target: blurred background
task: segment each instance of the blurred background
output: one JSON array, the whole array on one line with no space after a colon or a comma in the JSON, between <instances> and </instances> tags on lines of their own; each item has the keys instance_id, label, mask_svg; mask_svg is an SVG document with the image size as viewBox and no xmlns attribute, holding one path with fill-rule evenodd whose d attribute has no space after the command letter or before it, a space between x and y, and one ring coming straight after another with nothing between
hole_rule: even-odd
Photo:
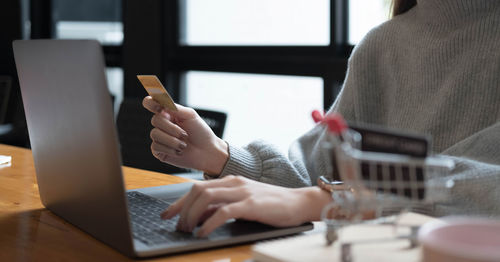
<instances>
[{"instance_id":1,"label":"blurred background","mask_svg":"<svg viewBox=\"0 0 500 262\"><path fill-rule=\"evenodd\" d=\"M389 19L390 0L140 0L9 0L0 2L0 143L29 147L29 142L12 51L12 41L16 39L96 39L102 44L107 67L106 72L110 94L114 106L125 164L158 171L174 172L178 170L159 165L149 152L150 115L139 105L146 93L135 78L136 74L154 74L160 78L176 102L207 112L206 121L212 121L210 112L222 113L224 117L219 135L234 144L242 146L257 138L273 142L284 153L292 141L314 126L309 113L315 109L328 109L338 93L345 76L347 60L353 48L370 29ZM138 160L139 155L148 160ZM214 123L220 120L217 115Z\"/></svg>"}]
</instances>

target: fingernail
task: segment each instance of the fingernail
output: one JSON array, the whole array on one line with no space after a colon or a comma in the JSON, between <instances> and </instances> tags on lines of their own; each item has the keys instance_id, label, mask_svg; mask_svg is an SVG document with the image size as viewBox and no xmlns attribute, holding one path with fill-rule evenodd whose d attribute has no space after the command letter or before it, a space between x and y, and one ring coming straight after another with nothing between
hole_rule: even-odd
<instances>
[{"instance_id":1,"label":"fingernail","mask_svg":"<svg viewBox=\"0 0 500 262\"><path fill-rule=\"evenodd\" d=\"M180 136L180 139L186 141L188 138L188 134L186 132L182 132Z\"/></svg>"},{"instance_id":2,"label":"fingernail","mask_svg":"<svg viewBox=\"0 0 500 262\"><path fill-rule=\"evenodd\" d=\"M163 116L168 120L171 120L171 115L164 110L163 110L159 113Z\"/></svg>"},{"instance_id":3,"label":"fingernail","mask_svg":"<svg viewBox=\"0 0 500 262\"><path fill-rule=\"evenodd\" d=\"M178 148L181 150L184 150L187 146L187 144L186 143L181 141L179 145L178 144Z\"/></svg>"},{"instance_id":4,"label":"fingernail","mask_svg":"<svg viewBox=\"0 0 500 262\"><path fill-rule=\"evenodd\" d=\"M196 237L201 238L206 237L205 231L201 228L196 232Z\"/></svg>"},{"instance_id":5,"label":"fingernail","mask_svg":"<svg viewBox=\"0 0 500 262\"><path fill-rule=\"evenodd\" d=\"M160 215L161 218L164 219L164 220L169 218L169 210L167 207L167 209L163 211Z\"/></svg>"},{"instance_id":6,"label":"fingernail","mask_svg":"<svg viewBox=\"0 0 500 262\"><path fill-rule=\"evenodd\" d=\"M176 154L180 156L181 154L182 156L182 150L176 150Z\"/></svg>"}]
</instances>

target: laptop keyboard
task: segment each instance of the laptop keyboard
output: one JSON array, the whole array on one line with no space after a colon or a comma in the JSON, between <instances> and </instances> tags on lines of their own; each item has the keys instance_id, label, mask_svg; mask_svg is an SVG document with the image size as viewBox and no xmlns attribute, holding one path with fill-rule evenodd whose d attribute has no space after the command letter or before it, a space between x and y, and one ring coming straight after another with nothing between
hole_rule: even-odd
<instances>
[{"instance_id":1,"label":"laptop keyboard","mask_svg":"<svg viewBox=\"0 0 500 262\"><path fill-rule=\"evenodd\" d=\"M129 210L132 226L132 232L134 238L149 246L160 244L172 243L193 242L221 240L237 236L263 233L275 230L273 227L254 222L246 221L239 221L227 223L213 231L208 238L197 238L191 233L182 232L176 231L176 225L179 217L177 216L169 220L162 220L160 217L161 212L165 210L171 203L147 195L136 191L127 192L129 206Z\"/></svg>"},{"instance_id":2,"label":"laptop keyboard","mask_svg":"<svg viewBox=\"0 0 500 262\"><path fill-rule=\"evenodd\" d=\"M170 204L169 203L135 191L127 192L127 194L129 205L129 210L132 226L133 237L147 245L153 245L171 242L190 241L199 240L190 233L180 232L176 231L176 225L179 217L177 216L169 220L162 220L160 217L161 212L165 210Z\"/></svg>"}]
</instances>

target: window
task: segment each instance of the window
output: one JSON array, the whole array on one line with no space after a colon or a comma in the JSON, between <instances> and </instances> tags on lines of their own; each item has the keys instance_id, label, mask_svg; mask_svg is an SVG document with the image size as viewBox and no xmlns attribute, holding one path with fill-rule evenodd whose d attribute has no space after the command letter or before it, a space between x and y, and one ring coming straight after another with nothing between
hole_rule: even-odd
<instances>
[{"instance_id":1,"label":"window","mask_svg":"<svg viewBox=\"0 0 500 262\"><path fill-rule=\"evenodd\" d=\"M106 70L109 90L114 100L114 108L116 114L123 97L123 70L121 67L121 62L117 55L121 53L121 47L124 37L123 33L122 12L122 0L52 0L52 19L53 37L60 39L94 39L98 41L103 45L108 67Z\"/></svg>"},{"instance_id":2,"label":"window","mask_svg":"<svg viewBox=\"0 0 500 262\"><path fill-rule=\"evenodd\" d=\"M312 110L323 108L323 80L318 77L284 76L255 74L221 73L191 71L186 74L187 104L192 107L219 111L228 113L228 117L224 139L236 145L242 146L247 144L252 140L261 139L272 142L285 154L291 142L315 126L310 116Z\"/></svg>"},{"instance_id":3,"label":"window","mask_svg":"<svg viewBox=\"0 0 500 262\"><path fill-rule=\"evenodd\" d=\"M113 105L115 116L117 116L120 105L123 100L124 94L123 85L124 87L124 83L123 69L119 67L108 67L106 70L106 75L108 86L110 93L113 97L114 101Z\"/></svg>"},{"instance_id":4,"label":"window","mask_svg":"<svg viewBox=\"0 0 500 262\"><path fill-rule=\"evenodd\" d=\"M165 39L165 49L159 51L166 52L164 63L167 71L166 78L161 80L168 84L177 100L193 107L228 112L225 134L225 139L237 145L244 145L256 139L264 139L274 144L285 153L292 141L312 128L314 124L310 116L312 110L331 106L345 75L348 53L334 33L335 11L343 6L332 0L252 0L179 0L177 1L164 1Z\"/></svg>"},{"instance_id":5,"label":"window","mask_svg":"<svg viewBox=\"0 0 500 262\"><path fill-rule=\"evenodd\" d=\"M254 0L250 1L244 0L185 0L183 21L184 29L182 43L188 45L313 45L328 46L330 41L330 0Z\"/></svg>"},{"instance_id":6,"label":"window","mask_svg":"<svg viewBox=\"0 0 500 262\"><path fill-rule=\"evenodd\" d=\"M123 27L121 19L121 0L87 0L83 1L75 0L53 0L53 18L55 26L55 37L65 39L96 39L104 45L120 45L123 41Z\"/></svg>"},{"instance_id":7,"label":"window","mask_svg":"<svg viewBox=\"0 0 500 262\"><path fill-rule=\"evenodd\" d=\"M101 44L106 45L118 45L122 43L123 39L123 27L121 22L107 22L85 21L58 21L56 25L56 37L62 39L94 39L98 40Z\"/></svg>"},{"instance_id":8,"label":"window","mask_svg":"<svg viewBox=\"0 0 500 262\"><path fill-rule=\"evenodd\" d=\"M349 0L349 44L355 45L374 27L388 20L390 16L390 12L391 0Z\"/></svg>"},{"instance_id":9,"label":"window","mask_svg":"<svg viewBox=\"0 0 500 262\"><path fill-rule=\"evenodd\" d=\"M178 71L183 84L180 88L180 100L193 107L228 112L225 139L236 145L245 145L255 139L263 139L273 143L285 154L291 142L314 126L310 116L311 111L329 106L342 79L345 69L345 60L335 59L337 46L332 41L332 10L332 0L249 0L185 0L176 2L180 5L167 5L167 16L173 17L172 10L179 11L178 20L174 22L169 32L176 31L171 40L167 64L173 72ZM165 80L171 83L176 80Z\"/></svg>"}]
</instances>

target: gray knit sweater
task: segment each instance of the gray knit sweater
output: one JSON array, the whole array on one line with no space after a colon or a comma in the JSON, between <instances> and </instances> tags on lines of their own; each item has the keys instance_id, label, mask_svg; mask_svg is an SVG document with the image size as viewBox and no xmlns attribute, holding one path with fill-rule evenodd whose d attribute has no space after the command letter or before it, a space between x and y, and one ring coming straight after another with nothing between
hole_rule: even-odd
<instances>
[{"instance_id":1,"label":"gray knit sweater","mask_svg":"<svg viewBox=\"0 0 500 262\"><path fill-rule=\"evenodd\" d=\"M349 61L347 76L342 90L331 110L340 112L347 120L371 123L433 135L433 152L454 159L456 166L451 175L455 183L450 201L433 204L428 213L435 215L463 214L500 215L500 0L419 0L417 6L372 30L355 49ZM229 146L230 158L221 175L240 175L263 182L291 187L297 187L314 185L317 177L325 174L325 165L319 145L325 140L325 128L317 126L293 143L287 157L281 154L273 146L262 141L256 141L243 148Z\"/></svg>"}]
</instances>

